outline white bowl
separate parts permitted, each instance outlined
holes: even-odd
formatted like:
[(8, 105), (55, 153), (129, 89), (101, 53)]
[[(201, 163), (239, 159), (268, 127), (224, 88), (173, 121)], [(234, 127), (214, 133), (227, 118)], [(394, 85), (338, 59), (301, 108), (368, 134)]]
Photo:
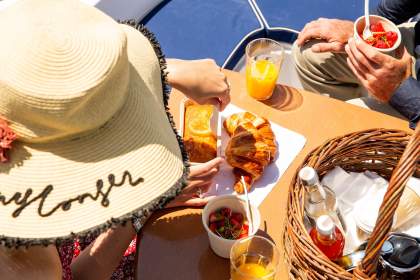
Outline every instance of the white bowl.
[[(376, 23), (380, 21), (384, 27), (385, 31), (393, 31), (397, 33), (398, 38), (393, 47), (385, 49), (378, 48), (371, 46), (380, 52), (388, 54), (392, 56), (395, 56), (395, 50), (400, 46), (401, 42), (401, 34), (397, 26), (389, 20), (383, 17), (375, 15), (371, 15), (369, 16), (370, 20), (370, 24)], [(355, 40), (362, 40), (364, 39), (360, 37), (359, 33), (362, 33), (365, 26), (365, 16), (361, 16), (355, 21), (354, 26), (354, 36)]]
[[(208, 225), (209, 221), (209, 215), (213, 212), (221, 208), (226, 207), (230, 208), (233, 212), (237, 212), (242, 213), (246, 218), (246, 200), (235, 195), (223, 195), (211, 199), (205, 207), (202, 214), (202, 219), (203, 225), (207, 232), (209, 238), (210, 246), (215, 253), (219, 256), (225, 258), (229, 258), (231, 248), (236, 240), (231, 240), (223, 238), (215, 234), (210, 230)], [(259, 228), (260, 224), (260, 213), (257, 207), (251, 205), (252, 212), (253, 216), (253, 231), (248, 235), (255, 235)]]

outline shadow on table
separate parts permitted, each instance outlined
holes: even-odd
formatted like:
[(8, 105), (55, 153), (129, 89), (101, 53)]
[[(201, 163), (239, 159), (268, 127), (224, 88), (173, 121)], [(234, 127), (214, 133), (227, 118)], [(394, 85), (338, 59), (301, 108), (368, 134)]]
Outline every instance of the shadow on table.
[(261, 102), (275, 109), (282, 111), (289, 111), (294, 110), (301, 106), (303, 102), (303, 98), (301, 93), (295, 88), (283, 85), (277, 84), (272, 95), (269, 99), (262, 101)]
[[(192, 280), (230, 279), (230, 263), (229, 259), (225, 259), (217, 256), (210, 247), (208, 237), (202, 225), (201, 214), (198, 209), (196, 213), (190, 209), (183, 209), (179, 208), (160, 211), (154, 214), (143, 230), (139, 246), (136, 275), (137, 273), (137, 279), (158, 280), (175, 279)], [(259, 230), (256, 234), (274, 240), (264, 231), (268, 228), (263, 224), (263, 230)]]
[(149, 235), (153, 235), (160, 238), (164, 239), (168, 241), (174, 241), (188, 239), (192, 238), (205, 234), (205, 230), (201, 225), (201, 214), (188, 214), (179, 216), (175, 216), (167, 215), (176, 210), (180, 210), (175, 208), (175, 209), (162, 210), (152, 216), (151, 221), (147, 225)]

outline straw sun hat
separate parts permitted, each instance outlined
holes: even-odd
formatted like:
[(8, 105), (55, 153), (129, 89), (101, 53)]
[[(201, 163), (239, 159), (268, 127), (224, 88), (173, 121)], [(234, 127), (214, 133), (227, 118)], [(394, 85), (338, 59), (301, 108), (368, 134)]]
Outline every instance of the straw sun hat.
[(174, 197), (185, 184), (187, 169), (184, 163), (186, 159), (181, 144), (177, 139), (166, 108), (167, 97), (163, 75), (164, 60), (157, 45), (134, 28), (116, 22), (98, 10), (74, 0), (22, 0), (0, 13), (0, 117), (8, 122), (10, 127), (18, 137), (8, 154), (10, 158), (8, 162), (0, 164), (0, 243), (9, 246), (58, 243), (76, 236), (84, 236), (101, 232), (114, 224), (123, 223), (133, 216), (146, 217)]

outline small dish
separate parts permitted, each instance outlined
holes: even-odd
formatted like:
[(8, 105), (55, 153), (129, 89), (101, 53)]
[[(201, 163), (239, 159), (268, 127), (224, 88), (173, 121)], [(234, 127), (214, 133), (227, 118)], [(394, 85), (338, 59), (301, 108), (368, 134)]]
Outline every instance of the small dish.
[[(246, 209), (247, 205), (245, 199), (239, 197), (235, 195), (222, 195), (214, 198), (208, 202), (203, 211), (202, 216), (202, 222), (204, 227), (207, 232), (209, 238), (210, 246), (215, 253), (219, 256), (223, 258), (229, 258), (231, 248), (236, 240), (232, 240), (223, 238), (217, 235), (210, 230), (209, 226), (209, 215), (213, 212), (221, 208), (226, 207), (230, 208), (232, 211), (241, 213), (246, 217)], [(251, 205), (253, 216), (253, 223), (252, 227), (253, 231), (249, 232), (249, 236), (255, 235), (259, 228), (260, 224), (260, 213), (257, 207), (253, 205)]]
[[(384, 49), (371, 46), (380, 52), (388, 54), (392, 56), (395, 56), (395, 50), (400, 46), (401, 42), (401, 34), (397, 26), (389, 20), (383, 17), (375, 15), (370, 15), (369, 17), (371, 25), (378, 23), (376, 22), (381, 22), (385, 31), (392, 31), (396, 33), (397, 33), (397, 40), (394, 45), (390, 48), (384, 48)], [(354, 26), (354, 36), (355, 40), (363, 40), (363, 38), (358, 35), (362, 33), (365, 26), (365, 16), (361, 16), (355, 21)]]

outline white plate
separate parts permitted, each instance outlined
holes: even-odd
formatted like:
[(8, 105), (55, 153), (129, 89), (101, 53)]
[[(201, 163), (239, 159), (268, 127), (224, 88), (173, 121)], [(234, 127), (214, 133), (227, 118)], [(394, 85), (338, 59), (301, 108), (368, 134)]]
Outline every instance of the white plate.
[[(275, 123), (270, 122), (278, 144), (278, 152), (277, 157), (273, 163), (266, 167), (263, 175), (259, 180), (254, 183), (249, 195), (252, 204), (256, 205), (258, 207), (271, 191), (284, 173), (302, 149), (306, 142), (306, 138), (302, 135), (285, 128)], [(207, 195), (218, 195), (231, 194), (235, 193), (233, 187), (235, 178), (232, 172), (232, 167), (226, 163), (221, 166), (221, 167), (219, 172), (215, 179), (213, 184)], [(232, 104), (231, 103), (223, 112), (220, 112), (222, 118), (222, 122), (232, 114), (246, 111)], [(223, 127), (221, 130), (221, 153), (224, 157), (224, 151), (230, 138)]]

